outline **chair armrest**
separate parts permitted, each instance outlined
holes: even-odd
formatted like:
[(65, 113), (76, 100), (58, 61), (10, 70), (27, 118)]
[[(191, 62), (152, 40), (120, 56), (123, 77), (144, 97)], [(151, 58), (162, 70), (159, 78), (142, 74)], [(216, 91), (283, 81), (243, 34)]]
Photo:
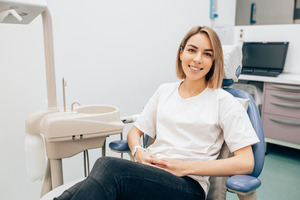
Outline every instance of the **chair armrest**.
[(227, 187), (229, 191), (237, 192), (248, 193), (255, 190), (261, 185), (261, 181), (257, 178), (249, 175), (234, 175), (227, 179), (226, 183), (226, 187)]
[(115, 151), (121, 152), (130, 151), (130, 149), (128, 145), (127, 140), (119, 140), (115, 141), (109, 143), (109, 148)]

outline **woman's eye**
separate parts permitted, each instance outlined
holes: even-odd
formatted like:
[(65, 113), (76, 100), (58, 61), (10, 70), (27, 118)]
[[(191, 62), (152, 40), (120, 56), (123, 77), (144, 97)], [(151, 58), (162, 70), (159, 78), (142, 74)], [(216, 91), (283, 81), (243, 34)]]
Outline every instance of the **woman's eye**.
[(204, 55), (210, 57), (212, 57), (212, 54), (207, 52), (205, 52)]
[(196, 52), (194, 49), (188, 49), (188, 51), (193, 53)]

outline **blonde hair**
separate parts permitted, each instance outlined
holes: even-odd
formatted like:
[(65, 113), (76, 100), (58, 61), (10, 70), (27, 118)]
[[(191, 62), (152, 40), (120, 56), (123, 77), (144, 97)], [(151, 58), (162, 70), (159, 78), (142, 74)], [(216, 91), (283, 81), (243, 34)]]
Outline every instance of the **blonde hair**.
[(210, 70), (206, 75), (206, 79), (209, 88), (216, 89), (221, 87), (224, 74), (224, 69), (223, 52), (221, 43), (219, 38), (215, 31), (209, 27), (205, 26), (201, 27), (202, 26), (196, 26), (189, 31), (182, 40), (178, 49), (177, 55), (176, 66), (176, 72), (178, 79), (183, 79), (187, 78), (182, 68), (182, 63), (180, 58), (180, 54), (184, 49), (186, 45), (188, 40), (193, 36), (197, 34), (204, 33), (208, 36), (212, 45), (213, 51), (213, 62), (212, 66)]

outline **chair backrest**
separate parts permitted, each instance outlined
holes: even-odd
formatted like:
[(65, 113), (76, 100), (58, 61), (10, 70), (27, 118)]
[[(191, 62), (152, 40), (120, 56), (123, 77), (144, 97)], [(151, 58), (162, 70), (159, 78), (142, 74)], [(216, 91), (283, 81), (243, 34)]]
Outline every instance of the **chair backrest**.
[(249, 118), (256, 133), (260, 141), (259, 143), (252, 145), (252, 146), (255, 162), (254, 170), (253, 171), (250, 175), (257, 177), (259, 176), (263, 168), (265, 155), (265, 147), (264, 134), (261, 120), (257, 106), (254, 100), (250, 94), (245, 91), (239, 89), (231, 88), (224, 88), (224, 89), (235, 97), (243, 98), (245, 99), (249, 99), (249, 102), (247, 111)]

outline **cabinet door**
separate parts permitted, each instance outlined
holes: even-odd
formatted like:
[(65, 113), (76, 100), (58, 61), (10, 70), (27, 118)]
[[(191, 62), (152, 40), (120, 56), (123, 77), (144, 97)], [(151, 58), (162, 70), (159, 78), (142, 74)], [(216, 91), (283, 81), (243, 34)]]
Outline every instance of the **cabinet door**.
[[(294, 0), (251, 0), (253, 1), (245, 0), (237, 0), (236, 5), (236, 25), (246, 25), (255, 24), (259, 25), (274, 24), (292, 24), (294, 16)], [(255, 4), (256, 13), (252, 13), (255, 15), (255, 19), (256, 23), (251, 23), (251, 12), (253, 9), (253, 5), (251, 4)]]

